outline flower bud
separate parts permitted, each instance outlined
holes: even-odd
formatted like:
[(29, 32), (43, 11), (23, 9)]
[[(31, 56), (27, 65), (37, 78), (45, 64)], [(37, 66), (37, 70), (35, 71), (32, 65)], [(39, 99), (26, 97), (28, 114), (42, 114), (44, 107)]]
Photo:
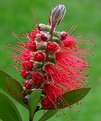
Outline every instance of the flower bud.
[(38, 43), (37, 46), (37, 50), (46, 50), (47, 42), (43, 41), (42, 41)]
[(45, 57), (44, 53), (38, 51), (38, 52), (35, 53), (34, 57), (34, 61), (41, 62), (43, 62), (45, 59)]
[(67, 36), (66, 39), (63, 40), (64, 46), (67, 47), (71, 48), (75, 48), (76, 44), (76, 39), (71, 36)]
[(48, 42), (47, 47), (47, 52), (55, 52), (59, 49), (59, 45), (57, 43), (53, 42)]
[(59, 24), (62, 20), (66, 12), (66, 9), (64, 5), (59, 4), (59, 5), (56, 6), (52, 11), (49, 19), (49, 23), (51, 26), (52, 27), (56, 27), (58, 24), (59, 26)]
[(50, 30), (51, 30), (49, 26), (45, 24), (40, 24), (39, 23), (38, 28), (40, 31), (45, 31), (50, 32)]
[(23, 69), (26, 70), (32, 70), (33, 66), (33, 62), (29, 61), (23, 61), (22, 64)]
[(41, 102), (42, 108), (47, 110), (51, 108), (52, 107), (52, 103), (49, 99), (49, 98), (46, 97), (42, 99)]
[(63, 40), (66, 39), (67, 35), (67, 32), (63, 31), (61, 32), (55, 31), (53, 34), (54, 36), (58, 38)]
[(49, 32), (41, 32), (41, 38), (43, 41), (47, 41), (50, 40), (51, 36)]
[(28, 73), (26, 70), (22, 70), (21, 75), (20, 73), (21, 77), (23, 77), (25, 80), (29, 74)]
[(54, 37), (50, 40), (57, 43), (58, 44), (59, 43), (59, 39), (56, 37)]
[(47, 60), (50, 62), (55, 63), (55, 59), (54, 55), (48, 55)]
[(23, 82), (24, 87), (27, 89), (31, 89), (33, 85), (32, 84), (29, 80), (25, 80), (27, 81)]
[(32, 51), (36, 51), (36, 42), (34, 41), (29, 41), (26, 45), (25, 43), (25, 48), (29, 49), (27, 50), (34, 52)]
[(66, 39), (67, 35), (68, 34), (64, 31), (62, 32), (61, 33), (61, 38), (62, 40)]
[(37, 37), (35, 36), (41, 32), (37, 29), (35, 30), (34, 30), (26, 36), (28, 37), (26, 38), (30, 38), (29, 37), (33, 40)]
[(36, 62), (35, 60), (34, 65), (35, 70), (36, 69), (38, 69), (42, 68), (43, 64), (43, 62)]
[(27, 95), (24, 97), (24, 101), (27, 105), (29, 101), (29, 96), (31, 95)]
[(41, 38), (44, 42), (45, 41), (47, 40), (47, 36), (45, 34), (41, 34)]
[(34, 85), (38, 85), (42, 83), (44, 78), (43, 74), (42, 74), (39, 72), (34, 72), (32, 75), (32, 80), (34, 84)]

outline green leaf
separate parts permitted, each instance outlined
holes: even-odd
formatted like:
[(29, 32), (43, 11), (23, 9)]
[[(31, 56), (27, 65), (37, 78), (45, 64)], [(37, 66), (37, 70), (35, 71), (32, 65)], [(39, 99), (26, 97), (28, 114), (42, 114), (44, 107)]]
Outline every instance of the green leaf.
[(46, 121), (47, 120), (56, 114), (58, 112), (55, 110), (49, 110), (37, 121)]
[(4, 72), (0, 70), (0, 88), (4, 90), (4, 91), (10, 95), (17, 101), (24, 106), (27, 107), (27, 106), (23, 101), (24, 96), (22, 94), (23, 89), (19, 82), (18, 81), (14, 79), (10, 76)]
[(9, 95), (8, 95), (2, 91), (0, 89), (0, 119), (4, 121), (22, 121), (22, 119), (18, 110), (16, 106), (13, 102)]
[(70, 105), (72, 105), (76, 103), (86, 96), (90, 90), (90, 88), (82, 88), (80, 89), (74, 90), (67, 93), (66, 93), (62, 96), (64, 100), (64, 104), (62, 101), (58, 106), (60, 108), (64, 108)]
[(31, 94), (29, 98), (29, 111), (30, 119), (33, 120), (33, 118), (36, 108), (37, 107), (41, 97), (42, 91), (41, 89), (37, 89), (33, 90), (33, 92)]

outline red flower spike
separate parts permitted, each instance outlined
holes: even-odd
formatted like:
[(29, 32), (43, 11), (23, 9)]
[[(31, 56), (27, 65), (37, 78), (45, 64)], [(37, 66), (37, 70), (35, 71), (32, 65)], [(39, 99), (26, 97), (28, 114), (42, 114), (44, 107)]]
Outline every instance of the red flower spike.
[[(17, 68), (17, 70), (21, 72), (21, 76), (27, 81), (23, 82), (25, 88), (29, 90), (30, 93), (33, 89), (40, 88), (41, 88), (43, 93), (41, 103), (43, 109), (50, 109), (53, 105), (56, 110), (60, 109), (59, 108), (59, 103), (63, 103), (64, 106), (64, 100), (62, 95), (69, 92), (70, 91), (85, 87), (87, 86), (86, 81), (87, 72), (84, 72), (88, 69), (88, 65), (85, 58), (85, 53), (86, 55), (87, 51), (88, 50), (79, 48), (79, 43), (77, 46), (77, 41), (74, 37), (70, 36), (64, 31), (54, 31), (56, 30), (56, 26), (61, 22), (65, 14), (66, 10), (65, 6), (63, 5), (57, 5), (52, 11), (49, 18), (49, 22), (47, 26), (47, 24), (38, 24), (38, 27), (26, 36), (27, 40), (28, 41), (24, 44), (23, 42), (15, 47), (16, 50), (18, 50), (18, 55), (17, 52), (12, 56), (14, 59), (15, 64), (19, 64), (22, 68)], [(21, 52), (20, 56), (19, 52)]]
[(49, 52), (53, 52), (53, 53), (57, 51), (59, 49), (59, 45), (57, 43), (53, 42), (48, 42), (47, 45), (47, 50), (45, 51)]
[(45, 56), (42, 52), (38, 51), (34, 54), (34, 61), (41, 62), (43, 62), (45, 60)]
[(45, 97), (47, 98), (43, 98), (41, 101), (42, 108), (47, 110), (51, 108), (53, 104), (52, 103), (49, 99), (50, 98)]
[(34, 72), (32, 75), (32, 80), (35, 85), (38, 85), (42, 83), (44, 78), (44, 77), (41, 73), (37, 72)]
[(28, 80), (24, 82), (23, 83), (23, 84), (25, 88), (30, 90), (31, 88), (32, 90), (32, 86), (33, 86), (31, 82)]

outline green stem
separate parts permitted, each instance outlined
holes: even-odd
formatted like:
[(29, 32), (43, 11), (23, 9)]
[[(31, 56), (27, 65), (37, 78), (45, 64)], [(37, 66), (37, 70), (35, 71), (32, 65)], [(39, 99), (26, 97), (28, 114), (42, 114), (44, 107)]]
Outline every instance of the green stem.
[(31, 118), (29, 118), (29, 121), (33, 121), (33, 119)]
[(29, 119), (29, 121), (32, 121), (32, 119)]
[(32, 118), (30, 114), (29, 113), (29, 121), (33, 121), (34, 119), (34, 115)]

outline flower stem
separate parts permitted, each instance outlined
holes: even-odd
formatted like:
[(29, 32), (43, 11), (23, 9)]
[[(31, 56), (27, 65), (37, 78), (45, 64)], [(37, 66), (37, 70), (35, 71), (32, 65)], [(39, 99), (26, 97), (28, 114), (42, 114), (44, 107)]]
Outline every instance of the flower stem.
[(33, 121), (34, 120), (30, 118), (29, 121)]

